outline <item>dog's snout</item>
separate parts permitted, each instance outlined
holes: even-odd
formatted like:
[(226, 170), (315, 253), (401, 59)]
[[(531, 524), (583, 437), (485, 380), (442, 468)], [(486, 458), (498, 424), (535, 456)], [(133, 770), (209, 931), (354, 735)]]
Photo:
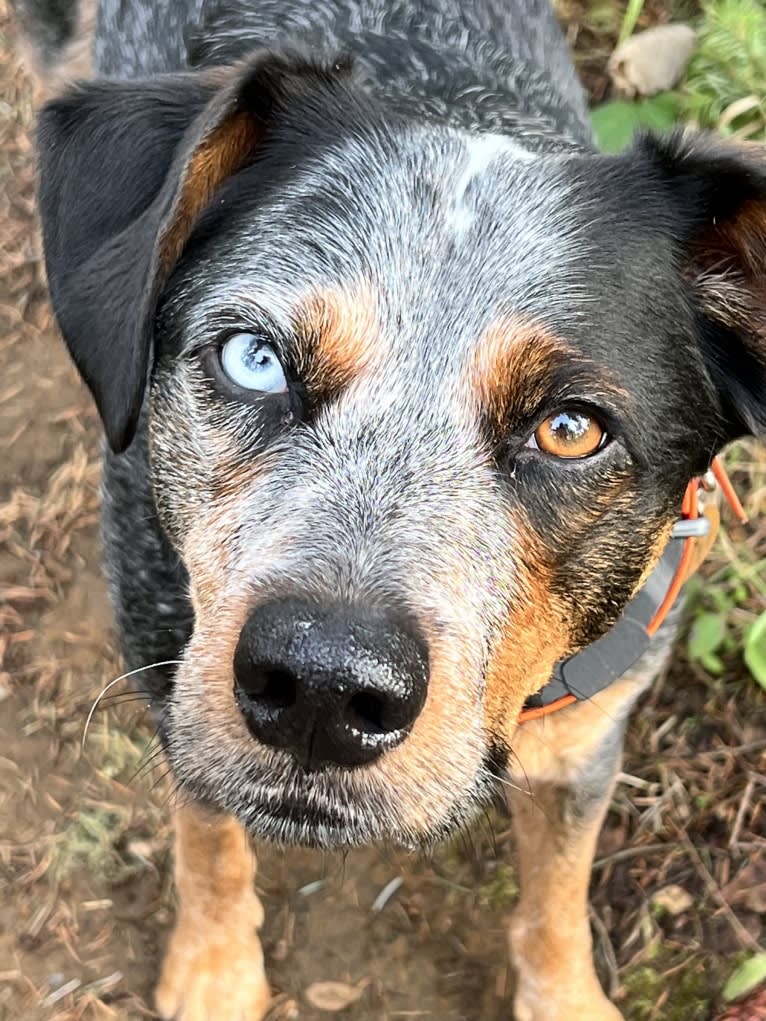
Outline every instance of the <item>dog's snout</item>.
[(320, 607), (294, 600), (284, 600), (263, 605), (252, 613), (241, 632), (234, 658), (235, 695), (251, 731), (263, 744), (288, 750), (308, 769), (331, 763), (349, 768), (368, 763), (403, 740), (418, 717), (426, 697), (428, 678), (428, 652), (412, 626), (379, 613), (369, 613), (347, 606)]

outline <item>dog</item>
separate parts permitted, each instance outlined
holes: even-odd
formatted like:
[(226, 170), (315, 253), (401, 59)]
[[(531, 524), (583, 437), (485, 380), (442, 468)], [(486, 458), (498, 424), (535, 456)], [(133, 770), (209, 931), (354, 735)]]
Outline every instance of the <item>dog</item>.
[[(766, 427), (766, 163), (761, 152), (704, 136), (641, 136), (622, 155), (604, 156), (595, 148), (583, 95), (552, 9), (542, 0), (324, 0), (101, 1), (93, 49), (95, 80), (74, 86), (42, 109), (39, 122), (39, 204), (51, 300), (64, 340), (100, 411), (107, 439), (102, 497), (105, 562), (125, 664), (149, 698), (182, 801), (175, 818), (178, 915), (155, 997), (162, 1018), (255, 1021), (266, 1014), (270, 993), (256, 931), (262, 919), (247, 836), (325, 849), (391, 839), (409, 847), (429, 846), (465, 824), (504, 779), (518, 839), (521, 895), (509, 927), (516, 1021), (619, 1021), (593, 970), (587, 904), (590, 865), (619, 762), (629, 710), (667, 660), (678, 622), (674, 599), (710, 521), (698, 509), (699, 484), (726, 443)], [(25, 1), (54, 22), (66, 4)]]

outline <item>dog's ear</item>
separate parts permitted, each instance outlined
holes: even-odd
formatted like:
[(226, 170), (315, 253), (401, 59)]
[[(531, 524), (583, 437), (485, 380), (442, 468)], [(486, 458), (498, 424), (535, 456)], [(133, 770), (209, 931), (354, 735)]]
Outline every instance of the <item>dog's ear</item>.
[(745, 434), (766, 435), (766, 145), (731, 145), (710, 136), (677, 134), (661, 139), (645, 137), (636, 144), (642, 156), (650, 161), (655, 189), (659, 183), (679, 247), (680, 270), (690, 290), (698, 318), (700, 342), (709, 373), (718, 391), (725, 422), (725, 441)]
[(70, 353), (96, 401), (110, 445), (118, 452), (130, 444), (142, 405), (150, 359), (153, 321), (157, 300), (199, 216), (224, 181), (251, 163), (264, 145), (276, 115), (318, 83), (328, 89), (347, 75), (347, 64), (321, 69), (300, 57), (265, 54), (233, 68), (158, 77), (145, 81), (82, 84), (42, 109), (39, 122), (39, 202), (49, 288), (54, 311)]

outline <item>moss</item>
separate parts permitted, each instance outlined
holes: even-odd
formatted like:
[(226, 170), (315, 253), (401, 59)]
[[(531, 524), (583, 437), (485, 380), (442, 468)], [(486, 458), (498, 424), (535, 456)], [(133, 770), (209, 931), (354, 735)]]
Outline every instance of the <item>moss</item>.
[[(664, 1021), (707, 1021), (712, 1003), (717, 997), (720, 985), (718, 975), (709, 967), (710, 963), (696, 958), (676, 970), (679, 962), (661, 954), (652, 966), (642, 965), (633, 969), (624, 977), (625, 997), (621, 1005), (627, 1021), (655, 1021), (659, 1016)], [(663, 997), (667, 998), (658, 1013), (658, 1004)]]
[(519, 887), (515, 869), (510, 865), (498, 863), (487, 880), (480, 885), (478, 890), (480, 903), (488, 909), (500, 911), (511, 907), (518, 897)]
[(58, 877), (66, 877), (76, 870), (83, 869), (94, 875), (111, 877), (119, 870), (120, 860), (114, 845), (115, 839), (121, 830), (119, 815), (113, 811), (93, 809), (81, 813), (67, 823), (54, 845), (52, 866)]

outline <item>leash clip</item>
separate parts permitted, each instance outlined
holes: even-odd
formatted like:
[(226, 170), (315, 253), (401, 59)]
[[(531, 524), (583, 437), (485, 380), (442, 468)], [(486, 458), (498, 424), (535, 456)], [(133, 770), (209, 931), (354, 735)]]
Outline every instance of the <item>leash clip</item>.
[(710, 520), (705, 516), (701, 516), (696, 518), (680, 519), (674, 524), (671, 533), (671, 538), (675, 539), (702, 538), (710, 534), (711, 526)]

